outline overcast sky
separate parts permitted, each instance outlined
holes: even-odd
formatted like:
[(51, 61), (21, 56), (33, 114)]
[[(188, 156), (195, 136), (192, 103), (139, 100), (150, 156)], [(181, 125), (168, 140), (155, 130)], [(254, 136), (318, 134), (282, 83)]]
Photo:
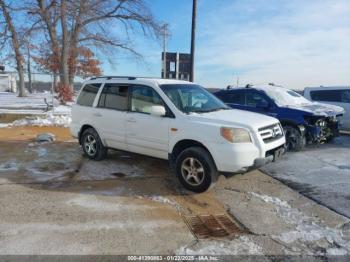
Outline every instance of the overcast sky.
[[(292, 88), (302, 88), (306, 86), (331, 85), (350, 85), (350, 0), (198, 0), (197, 42), (196, 53), (196, 68), (195, 81), (209, 87), (225, 87), (229, 84), (235, 83), (238, 76), (241, 84), (274, 82)], [(169, 51), (190, 52), (190, 32), (192, 0), (147, 0), (158, 20), (168, 22), (170, 26), (171, 36), (168, 47)], [(144, 62), (138, 62), (131, 60), (124, 54), (120, 56), (115, 67), (105, 65), (104, 70), (106, 74), (117, 74), (159, 76), (161, 68), (160, 58), (162, 49), (160, 42), (140, 38), (135, 39), (135, 45), (144, 55)]]

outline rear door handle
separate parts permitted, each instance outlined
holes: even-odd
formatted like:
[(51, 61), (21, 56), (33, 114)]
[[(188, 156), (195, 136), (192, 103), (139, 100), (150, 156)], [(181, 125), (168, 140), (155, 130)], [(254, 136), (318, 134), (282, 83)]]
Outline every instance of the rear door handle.
[(136, 120), (133, 118), (129, 118), (127, 121), (127, 122), (132, 123), (136, 123)]
[(100, 113), (94, 113), (94, 116), (98, 117), (102, 117), (102, 114)]

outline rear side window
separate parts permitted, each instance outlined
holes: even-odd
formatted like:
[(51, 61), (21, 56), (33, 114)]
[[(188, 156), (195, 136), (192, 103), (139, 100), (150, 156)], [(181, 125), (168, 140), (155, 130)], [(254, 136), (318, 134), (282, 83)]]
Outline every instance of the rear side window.
[(312, 100), (316, 101), (320, 101), (337, 102), (341, 102), (342, 100), (342, 90), (319, 90), (315, 91), (311, 91), (310, 94)]
[(239, 92), (231, 92), (233, 93), (228, 93), (221, 96), (220, 98), (226, 103), (230, 103), (234, 104), (243, 105), (245, 104), (245, 98), (243, 93)]
[(105, 84), (104, 88), (103, 89), (99, 100), (98, 107), (126, 111), (128, 106), (128, 86), (115, 84)]
[(77, 103), (78, 104), (84, 106), (92, 106), (101, 84), (88, 84), (84, 86), (78, 98)]

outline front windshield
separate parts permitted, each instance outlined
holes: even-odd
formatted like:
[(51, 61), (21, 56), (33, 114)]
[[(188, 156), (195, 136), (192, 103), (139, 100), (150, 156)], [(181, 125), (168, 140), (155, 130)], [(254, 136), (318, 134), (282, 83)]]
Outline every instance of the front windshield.
[(265, 90), (264, 90), (270, 98), (272, 98), (278, 105), (283, 106), (290, 106), (307, 105), (311, 103), (311, 102), (299, 94), (291, 90), (283, 88), (277, 87), (272, 87), (274, 88), (269, 88)]
[(202, 87), (198, 85), (186, 84), (165, 84), (160, 86), (163, 91), (169, 98), (176, 107), (183, 112), (188, 114), (191, 113), (203, 113), (216, 111), (224, 109), (231, 109), (213, 95), (207, 91)]

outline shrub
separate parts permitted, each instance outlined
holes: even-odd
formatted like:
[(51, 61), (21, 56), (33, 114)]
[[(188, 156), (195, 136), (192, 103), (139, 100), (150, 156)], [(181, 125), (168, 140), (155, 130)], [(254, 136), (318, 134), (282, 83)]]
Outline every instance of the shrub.
[(58, 94), (58, 98), (60, 102), (60, 103), (65, 104), (67, 102), (72, 102), (73, 100), (73, 92), (70, 86), (68, 85), (64, 85), (60, 83), (59, 82), (56, 89)]

